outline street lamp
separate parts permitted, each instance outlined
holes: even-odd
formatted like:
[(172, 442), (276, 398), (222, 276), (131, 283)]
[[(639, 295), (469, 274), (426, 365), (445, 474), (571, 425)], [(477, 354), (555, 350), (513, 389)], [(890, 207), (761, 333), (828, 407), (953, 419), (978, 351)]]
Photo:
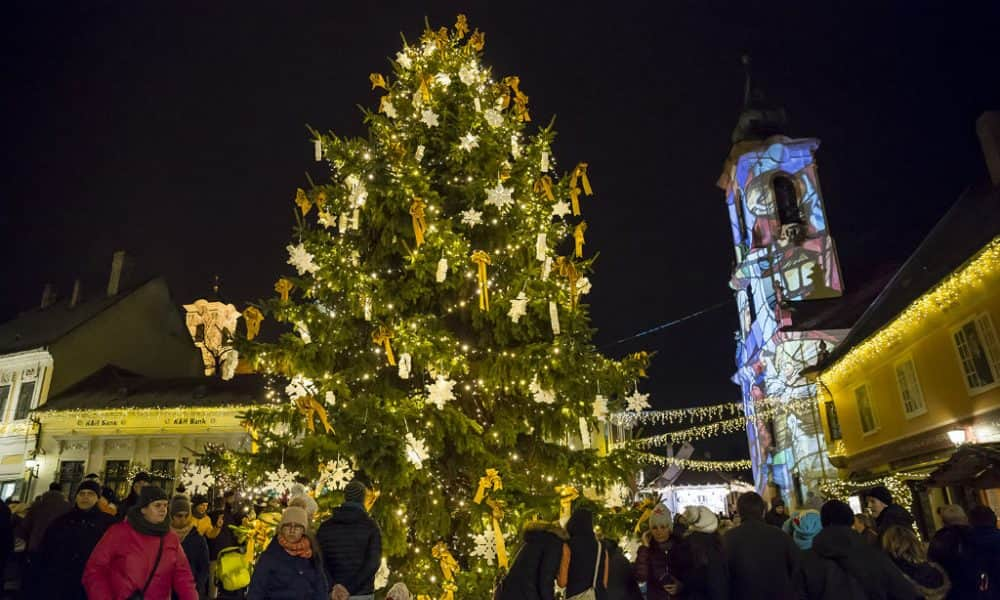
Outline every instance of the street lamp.
[(962, 445), (966, 440), (966, 431), (963, 429), (956, 429), (947, 431), (947, 435), (950, 441), (957, 447)]

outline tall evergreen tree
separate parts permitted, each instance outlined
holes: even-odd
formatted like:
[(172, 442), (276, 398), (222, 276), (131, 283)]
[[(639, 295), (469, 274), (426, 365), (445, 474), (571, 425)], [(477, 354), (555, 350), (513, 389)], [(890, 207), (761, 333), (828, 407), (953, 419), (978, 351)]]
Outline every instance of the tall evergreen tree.
[[(330, 464), (340, 459), (381, 493), (371, 510), (383, 533), (383, 548), (393, 574), (415, 591), (436, 595), (456, 589), (458, 598), (485, 598), (499, 561), (493, 551), (497, 530), (506, 538), (507, 555), (515, 551), (518, 529), (529, 517), (558, 518), (560, 506), (588, 502), (602, 511), (607, 493), (620, 494), (637, 470), (631, 451), (606, 443), (610, 426), (601, 417), (633, 393), (647, 363), (644, 353), (616, 361), (601, 355), (593, 344), (586, 303), (591, 266), (582, 216), (592, 192), (585, 163), (557, 175), (552, 126), (534, 130), (527, 98), (515, 76), (496, 79), (481, 62), (485, 34), (470, 30), (461, 15), (453, 29), (427, 30), (417, 44), (406, 44), (394, 58), (392, 75), (371, 74), (372, 89), (380, 96), (378, 112), (364, 112), (369, 137), (353, 140), (316, 132), (317, 156), (330, 164), (330, 179), (295, 194), (299, 224), (288, 250), (293, 270), (275, 285), (279, 296), (258, 306), (264, 315), (290, 326), (276, 343), (250, 342), (242, 348), (259, 370), (279, 376), (289, 398), (246, 415), (259, 447), (240, 463), (252, 482), (282, 466), (318, 482), (320, 505), (339, 503), (343, 479), (331, 476)], [(609, 535), (620, 535), (637, 515), (618, 511), (617, 518), (599, 519)], [(441, 569), (444, 547), (460, 567), (454, 581)]]

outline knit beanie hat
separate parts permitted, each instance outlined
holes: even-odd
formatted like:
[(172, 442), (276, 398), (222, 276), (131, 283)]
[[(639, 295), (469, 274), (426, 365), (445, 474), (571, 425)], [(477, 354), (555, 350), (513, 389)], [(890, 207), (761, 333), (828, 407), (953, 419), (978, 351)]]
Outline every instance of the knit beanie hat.
[(367, 488), (360, 480), (353, 480), (345, 487), (345, 501), (363, 504), (366, 496)]
[(687, 506), (684, 511), (684, 516), (687, 523), (687, 527), (689, 531), (705, 533), (713, 533), (717, 531), (718, 525), (718, 518), (711, 510), (704, 506)]
[(945, 526), (952, 525), (968, 525), (968, 518), (963, 508), (960, 505), (951, 504), (940, 507), (939, 513)]
[(156, 501), (169, 499), (167, 494), (164, 490), (157, 486), (150, 485), (142, 488), (139, 497), (139, 507), (143, 508)]
[(304, 509), (296, 506), (290, 506), (283, 511), (279, 527), (289, 524), (296, 524), (304, 527), (308, 527), (308, 520), (306, 512)]
[(666, 526), (667, 528), (671, 528), (673, 523), (670, 510), (663, 504), (659, 502), (652, 510), (649, 520), (649, 527), (651, 528), (655, 526)]
[(784, 523), (783, 528), (792, 535), (793, 540), (800, 549), (807, 550), (812, 547), (813, 538), (822, 530), (822, 521), (820, 513), (816, 510), (808, 509), (810, 510), (797, 511)]
[(93, 492), (99, 496), (101, 495), (101, 491), (100, 486), (96, 481), (90, 480), (85, 480), (80, 483), (77, 489), (77, 493), (84, 490), (88, 490)]
[(832, 525), (847, 526), (851, 526), (854, 521), (854, 515), (853, 511), (849, 505), (839, 500), (830, 500), (823, 504), (820, 511), (821, 519), (821, 523), (823, 527), (828, 527)]
[(891, 492), (884, 486), (876, 486), (867, 491), (867, 496), (875, 498), (887, 505), (893, 504), (893, 500)]
[(200, 504), (206, 504), (209, 502), (207, 496), (200, 494), (196, 494), (192, 496), (191, 503), (192, 506), (197, 506)]
[(191, 503), (187, 496), (181, 495), (177, 495), (170, 501), (170, 515), (172, 516), (178, 513), (186, 513), (190, 514), (191, 510)]

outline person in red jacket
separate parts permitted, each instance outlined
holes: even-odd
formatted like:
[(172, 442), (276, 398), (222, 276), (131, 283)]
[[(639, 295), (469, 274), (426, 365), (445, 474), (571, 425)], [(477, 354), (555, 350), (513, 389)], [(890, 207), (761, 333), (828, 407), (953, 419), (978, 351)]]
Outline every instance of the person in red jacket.
[[(167, 494), (160, 487), (148, 486), (141, 489), (139, 502), (127, 511), (125, 520), (110, 527), (95, 548), (86, 564), (82, 582), (90, 600), (125, 600), (139, 591), (146, 600), (169, 600), (172, 591), (179, 600), (199, 600), (192, 573), (177, 536), (171, 531), (167, 520), (168, 502)], [(156, 563), (158, 552), (161, 559)]]

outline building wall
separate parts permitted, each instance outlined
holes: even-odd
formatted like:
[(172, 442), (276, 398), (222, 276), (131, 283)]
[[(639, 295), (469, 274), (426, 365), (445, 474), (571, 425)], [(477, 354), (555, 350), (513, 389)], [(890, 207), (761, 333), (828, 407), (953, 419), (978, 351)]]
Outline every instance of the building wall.
[[(954, 330), (974, 316), (989, 315), (996, 336), (1000, 322), (1000, 273), (996, 270), (976, 284), (961, 291), (946, 310), (937, 310), (902, 329), (903, 335), (891, 346), (877, 349), (863, 344), (855, 348), (861, 358), (851, 370), (836, 371), (836, 365), (819, 376), (824, 385), (824, 399), (832, 398), (837, 410), (842, 440), (832, 440), (830, 425), (824, 413), (824, 431), (837, 456), (843, 456), (848, 469), (886, 470), (889, 457), (896, 461), (950, 446), (945, 431), (955, 425), (968, 427), (969, 438), (982, 442), (1000, 440), (1000, 372), (996, 373), (997, 382), (985, 389), (974, 391), (968, 387), (954, 336)], [(912, 361), (926, 410), (908, 416), (905, 410), (896, 367), (906, 360)], [(879, 424), (875, 430), (867, 433), (863, 429), (855, 391), (865, 385)], [(892, 451), (879, 452), (891, 443)], [(900, 443), (912, 439), (911, 444)]]

